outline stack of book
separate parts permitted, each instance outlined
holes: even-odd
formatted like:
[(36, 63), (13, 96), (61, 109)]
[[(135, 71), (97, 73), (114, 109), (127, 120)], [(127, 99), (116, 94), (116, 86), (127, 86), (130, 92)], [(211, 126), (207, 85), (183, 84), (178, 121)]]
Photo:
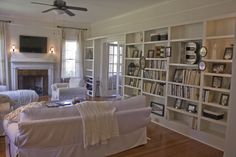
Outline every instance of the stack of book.
[(168, 92), (171, 95), (185, 98), (194, 100), (198, 100), (199, 96), (199, 89), (191, 87), (189, 87), (178, 85), (169, 85)]
[(181, 69), (176, 69), (173, 80), (174, 82), (185, 83), (183, 84), (199, 85), (200, 83), (200, 71), (198, 70), (189, 70), (183, 69), (185, 70)]
[(135, 79), (131, 78), (129, 82), (129, 85), (134, 87), (141, 88), (141, 80), (137, 79)]
[(165, 90), (165, 84), (161, 84), (156, 82), (157, 83), (145, 82), (143, 84), (144, 92), (157, 95), (164, 96)]
[(161, 71), (153, 71), (145, 70), (143, 74), (144, 76), (144, 78), (152, 79), (156, 80), (160, 80), (165, 81), (166, 79), (166, 73)]
[(165, 61), (160, 61), (152, 60), (148, 60), (150, 61), (146, 61), (146, 68), (160, 69), (164, 69), (164, 71), (167, 67), (167, 62)]

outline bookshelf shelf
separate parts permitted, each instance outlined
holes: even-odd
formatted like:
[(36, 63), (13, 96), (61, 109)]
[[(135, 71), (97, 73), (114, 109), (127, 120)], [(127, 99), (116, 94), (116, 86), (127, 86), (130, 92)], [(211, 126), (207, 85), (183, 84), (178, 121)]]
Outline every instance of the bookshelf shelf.
[(141, 90), (141, 88), (135, 87), (128, 85), (124, 85), (124, 87), (130, 88), (138, 90)]
[(166, 69), (161, 69), (149, 68), (145, 68), (145, 70), (158, 71), (166, 72)]
[(141, 79), (141, 77), (134, 76), (124, 75), (124, 77), (128, 78)]
[(209, 36), (205, 38), (209, 40), (214, 39), (223, 39), (232, 38), (236, 37), (232, 34), (233, 35), (229, 35), (215, 36)]
[(218, 108), (226, 110), (229, 110), (229, 107), (228, 106), (224, 106), (216, 103), (202, 102), (203, 105), (205, 105)]
[(86, 69), (86, 71), (88, 71), (92, 72), (94, 70), (92, 69)]
[(189, 38), (177, 39), (173, 39), (169, 41), (171, 42), (180, 42), (191, 41), (198, 40), (202, 40), (202, 37), (197, 37), (195, 38)]
[(143, 94), (155, 97), (163, 99), (167, 98), (164, 96), (153, 94), (146, 92), (142, 92)]
[(167, 61), (167, 58), (144, 58), (147, 60), (152, 60), (163, 61)]
[(173, 66), (182, 67), (191, 68), (198, 69), (198, 65), (191, 65), (187, 64), (175, 63), (170, 63), (169, 66)]
[(198, 103), (200, 102), (197, 100), (190, 99), (182, 97), (180, 97), (172, 95), (168, 95), (168, 97), (179, 99), (191, 102)]
[(203, 61), (211, 63), (232, 63), (232, 60), (228, 60), (218, 59), (203, 59)]
[(125, 58), (125, 60), (139, 60), (141, 58)]
[(225, 119), (221, 120), (215, 120), (210, 118), (204, 117), (202, 117), (200, 118), (206, 121), (207, 121), (220, 125), (227, 126), (227, 123)]
[(196, 88), (200, 88), (200, 86), (188, 84), (179, 83), (175, 82), (168, 81), (169, 84), (177, 85), (189, 87)]
[(85, 61), (89, 62), (93, 62), (95, 60), (91, 59), (85, 59)]
[(207, 76), (213, 76), (226, 77), (231, 78), (233, 76), (230, 74), (226, 74), (214, 73), (210, 73), (204, 72), (203, 74)]
[(129, 46), (138, 45), (142, 45), (144, 43), (140, 42), (138, 43), (128, 43), (125, 45)]
[(166, 108), (172, 111), (181, 113), (192, 117), (198, 117), (197, 113), (192, 113), (185, 111), (187, 110), (181, 109), (176, 109), (172, 107), (168, 107)]
[(221, 92), (226, 93), (230, 93), (230, 90), (228, 89), (219, 88), (207, 87), (203, 87), (203, 89), (208, 90)]
[(143, 78), (144, 81), (150, 81), (162, 83), (166, 83), (166, 81), (154, 79)]
[(162, 41), (154, 41), (144, 42), (144, 44), (157, 44), (168, 43), (168, 40), (164, 40)]
[(86, 49), (93, 49), (93, 46), (87, 46)]

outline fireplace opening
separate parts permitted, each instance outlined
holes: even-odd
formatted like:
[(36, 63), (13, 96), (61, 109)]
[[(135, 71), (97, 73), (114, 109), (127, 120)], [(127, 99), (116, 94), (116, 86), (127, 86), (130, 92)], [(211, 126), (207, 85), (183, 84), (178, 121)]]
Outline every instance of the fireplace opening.
[(38, 95), (43, 96), (48, 95), (48, 70), (18, 70), (18, 89), (30, 89), (35, 91)]

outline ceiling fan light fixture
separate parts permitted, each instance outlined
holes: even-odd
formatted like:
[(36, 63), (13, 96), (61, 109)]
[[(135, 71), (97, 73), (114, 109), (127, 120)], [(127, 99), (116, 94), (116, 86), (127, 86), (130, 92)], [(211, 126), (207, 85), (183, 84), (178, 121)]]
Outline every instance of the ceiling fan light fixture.
[(56, 9), (54, 10), (53, 10), (55, 14), (60, 15), (64, 14), (64, 10), (60, 9)]

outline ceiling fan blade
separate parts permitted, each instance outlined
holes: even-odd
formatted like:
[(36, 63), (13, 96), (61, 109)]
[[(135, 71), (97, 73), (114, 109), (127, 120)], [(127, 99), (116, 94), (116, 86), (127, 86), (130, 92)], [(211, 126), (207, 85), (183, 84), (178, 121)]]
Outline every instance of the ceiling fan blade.
[(75, 16), (75, 14), (69, 10), (67, 9), (63, 9), (65, 12), (66, 13), (70, 16)]
[(50, 6), (54, 6), (54, 5), (42, 3), (36, 2), (31, 2), (32, 4), (45, 5)]
[(52, 8), (42, 11), (42, 13), (46, 13), (53, 10), (58, 9), (56, 8)]
[(79, 7), (70, 6), (66, 6), (67, 9), (70, 9), (82, 11), (88, 11), (88, 9), (87, 8)]

